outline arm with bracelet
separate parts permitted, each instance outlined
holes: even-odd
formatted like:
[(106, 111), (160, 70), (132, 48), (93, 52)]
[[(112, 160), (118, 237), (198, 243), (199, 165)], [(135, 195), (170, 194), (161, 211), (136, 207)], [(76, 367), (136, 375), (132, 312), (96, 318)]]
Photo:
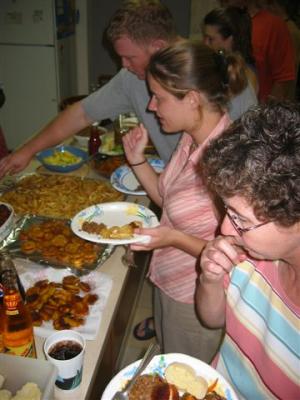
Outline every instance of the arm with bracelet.
[(133, 129), (123, 137), (123, 143), (126, 156), (129, 164), (140, 183), (143, 187), (149, 196), (158, 206), (162, 206), (162, 199), (158, 189), (158, 178), (157, 174), (145, 157), (144, 152), (146, 146), (148, 142), (148, 135), (147, 131), (142, 124), (141, 124)]

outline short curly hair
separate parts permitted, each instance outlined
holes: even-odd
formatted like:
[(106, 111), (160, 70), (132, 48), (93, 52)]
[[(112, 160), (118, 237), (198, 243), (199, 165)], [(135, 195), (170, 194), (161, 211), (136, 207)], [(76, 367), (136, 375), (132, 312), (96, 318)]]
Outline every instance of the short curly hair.
[(244, 198), (253, 208), (256, 217), (260, 220), (269, 220), (287, 227), (300, 221), (300, 105), (295, 103), (274, 101), (270, 103), (254, 107), (246, 112), (240, 119), (235, 121), (221, 136), (211, 142), (204, 152), (201, 162), (201, 173), (209, 189), (216, 193), (222, 198), (229, 198), (237, 195)]
[(148, 43), (153, 40), (161, 39), (169, 42), (175, 40), (177, 35), (174, 20), (169, 9), (158, 0), (125, 0), (112, 17), (106, 31), (106, 35), (109, 41), (113, 43), (121, 37), (126, 36), (137, 43)]

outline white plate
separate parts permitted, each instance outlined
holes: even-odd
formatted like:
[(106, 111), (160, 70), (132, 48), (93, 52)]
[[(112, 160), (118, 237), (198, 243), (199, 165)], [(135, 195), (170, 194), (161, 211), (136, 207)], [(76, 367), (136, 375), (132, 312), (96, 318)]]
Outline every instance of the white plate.
[[(195, 370), (196, 374), (203, 377), (208, 381), (208, 385), (212, 384), (218, 377), (218, 383), (215, 389), (219, 394), (224, 396), (228, 400), (238, 400), (238, 398), (229, 384), (217, 371), (207, 364), (193, 357), (187, 355), (176, 353), (170, 353), (168, 354), (155, 356), (143, 373), (144, 374), (158, 374), (164, 378), (164, 371), (168, 365), (174, 362), (178, 362), (186, 364), (190, 366)], [(126, 367), (117, 374), (110, 382), (102, 395), (101, 400), (111, 400), (115, 393), (123, 388), (127, 381), (131, 379), (141, 360), (139, 360)]]
[(82, 238), (93, 242), (110, 244), (115, 245), (119, 245), (139, 242), (148, 241), (149, 237), (145, 235), (134, 235), (134, 237), (129, 239), (104, 239), (99, 235), (87, 233), (81, 229), (82, 224), (86, 221), (90, 222), (103, 223), (109, 227), (114, 226), (121, 226), (134, 221), (141, 221), (143, 227), (150, 228), (159, 225), (157, 217), (150, 209), (138, 204), (127, 202), (112, 202), (110, 203), (103, 203), (95, 205), (81, 211), (72, 219), (71, 228), (75, 234)]
[[(112, 280), (108, 275), (94, 271), (80, 278), (83, 281), (88, 283), (91, 287), (91, 292), (97, 294), (99, 298), (95, 304), (89, 307), (89, 315), (86, 317), (85, 324), (77, 328), (71, 328), (83, 335), (88, 340), (94, 340), (96, 337), (100, 326), (100, 322), (102, 317), (102, 313), (104, 309), (112, 287)], [(70, 271), (66, 270), (60, 270), (49, 267), (50, 268), (42, 268), (38, 270), (27, 271), (19, 276), (24, 286), (25, 290), (34, 285), (34, 283), (40, 280), (49, 279), (49, 281), (60, 282), (66, 276), (71, 275)], [(34, 327), (34, 333), (38, 336), (45, 338), (57, 330), (53, 329), (52, 322), (44, 322), (40, 327)]]
[[(143, 190), (136, 190), (140, 185), (133, 172), (129, 166), (123, 165), (116, 169), (112, 174), (110, 180), (113, 187), (120, 192), (127, 194), (142, 195), (146, 195), (146, 192)], [(161, 173), (165, 167), (165, 163), (159, 159), (148, 159), (149, 164), (154, 168), (157, 173)]]

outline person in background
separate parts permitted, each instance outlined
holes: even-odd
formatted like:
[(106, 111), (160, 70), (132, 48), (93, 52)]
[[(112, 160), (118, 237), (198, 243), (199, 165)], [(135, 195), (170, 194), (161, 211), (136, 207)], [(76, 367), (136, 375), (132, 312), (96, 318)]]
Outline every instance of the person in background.
[(203, 323), (212, 328), (220, 328), (225, 326), (226, 334), (214, 364), (219, 372), (231, 383), (239, 399), (298, 399), (300, 392), (300, 187), (300, 108), (298, 104), (278, 102), (260, 105), (247, 112), (228, 129), (208, 146), (204, 153), (201, 165), (203, 179), (210, 190), (221, 198), (225, 206), (226, 214), (221, 227), (221, 235), (205, 247), (201, 257), (201, 272), (197, 289), (197, 307)]
[[(300, 29), (296, 22), (297, 22), (297, 17), (299, 18), (300, 9), (299, 4), (294, 1), (288, 0), (266, 0), (267, 2), (268, 9), (275, 14), (281, 17), (285, 21), (291, 36), (295, 54), (295, 65), (296, 77), (299, 77), (300, 53)], [(296, 80), (293, 86), (291, 86), (289, 96), (292, 100), (296, 98)]]
[(259, 88), (258, 99), (262, 102), (266, 101), (271, 97), (279, 99), (288, 99), (296, 78), (295, 73), (295, 57), (291, 38), (287, 26), (282, 18), (271, 13), (267, 8), (264, 0), (219, 0), (221, 5), (225, 7), (230, 6), (236, 6), (247, 9), (252, 21), (252, 46), (257, 72)]
[[(131, 112), (135, 113), (139, 121), (143, 123), (148, 130), (152, 141), (161, 159), (168, 161), (177, 144), (181, 134), (165, 135), (154, 115), (147, 111), (147, 105), (150, 99), (148, 89), (145, 80), (145, 72), (151, 55), (179, 39), (176, 32), (174, 22), (170, 11), (158, 0), (128, 0), (123, 2), (121, 6), (112, 17), (108, 25), (107, 36), (113, 46), (116, 53), (121, 59), (123, 68), (105, 85), (91, 95), (67, 108), (52, 121), (36, 136), (15, 152), (4, 159), (0, 164), (0, 177), (8, 173), (16, 173), (25, 168), (35, 153), (62, 142), (69, 137), (95, 122), (108, 118), (113, 119), (122, 113)], [(242, 110), (239, 103), (240, 114), (252, 104), (241, 99), (241, 104), (246, 106)], [(232, 111), (235, 116), (239, 114), (234, 109), (237, 104), (233, 104)]]
[(144, 123), (151, 133), (151, 139), (160, 156), (164, 161), (168, 161), (181, 135), (163, 135), (154, 116), (146, 112), (149, 96), (148, 90), (145, 81), (145, 70), (152, 54), (178, 38), (175, 27), (174, 21), (170, 12), (159, 0), (129, 0), (124, 2), (112, 17), (109, 23), (106, 34), (121, 60), (123, 68), (105, 85), (84, 99), (72, 105), (62, 112), (52, 121), (36, 136), (0, 163), (0, 176), (9, 173), (16, 173), (25, 168), (35, 153), (59, 143), (95, 122), (108, 118), (115, 119), (119, 114), (127, 112), (134, 112), (140, 121)]
[(220, 342), (222, 331), (206, 329), (202, 326), (195, 312), (196, 261), (206, 242), (214, 237), (218, 224), (218, 215), (198, 173), (197, 166), (201, 159), (203, 150), (210, 140), (221, 133), (231, 122), (227, 112), (229, 98), (241, 92), (248, 85), (242, 56), (215, 52), (207, 46), (197, 41), (180, 41), (154, 54), (151, 58), (148, 68), (147, 79), (151, 94), (151, 100), (147, 108), (156, 115), (164, 131), (168, 134), (178, 130), (184, 132), (175, 152), (163, 172), (158, 176), (145, 157), (144, 150), (148, 140), (147, 130), (142, 125), (134, 129), (124, 136), (123, 142), (126, 155), (129, 164), (150, 198), (163, 210), (159, 227), (151, 229), (138, 229), (137, 233), (150, 236), (148, 243), (130, 245), (133, 250), (154, 250), (148, 275), (154, 286), (154, 316), (157, 338), (163, 352), (176, 352), (188, 354), (209, 362), (215, 353)]
[(246, 70), (249, 83), (250, 83), (257, 94), (258, 90), (258, 84), (255, 63), (255, 61), (252, 50), (251, 33), (251, 19), (247, 11), (237, 7), (229, 7), (225, 8), (216, 8), (209, 12), (203, 19), (202, 27), (204, 42), (206, 44), (215, 50), (222, 50), (234, 52), (239, 52), (243, 57), (246, 63)]

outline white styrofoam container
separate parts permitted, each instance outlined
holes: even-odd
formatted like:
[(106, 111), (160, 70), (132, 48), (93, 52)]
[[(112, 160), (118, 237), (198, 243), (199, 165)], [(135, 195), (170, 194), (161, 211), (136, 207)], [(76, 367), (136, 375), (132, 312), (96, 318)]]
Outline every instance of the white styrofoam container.
[(36, 359), (11, 355), (0, 354), (0, 373), (5, 379), (2, 389), (6, 389), (10, 391), (14, 394), (23, 387), (22, 386), (29, 382), (37, 383), (42, 393), (42, 400), (54, 400), (54, 386), (57, 375), (57, 368), (49, 362), (45, 360)]

